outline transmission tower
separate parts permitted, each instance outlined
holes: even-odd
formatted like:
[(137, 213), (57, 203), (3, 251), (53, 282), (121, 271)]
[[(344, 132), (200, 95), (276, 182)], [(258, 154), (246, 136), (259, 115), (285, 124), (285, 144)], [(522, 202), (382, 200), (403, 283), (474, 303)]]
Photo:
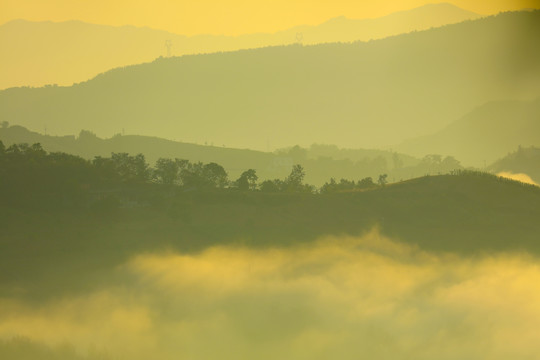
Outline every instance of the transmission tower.
[(167, 57), (171, 57), (171, 55), (172, 41), (170, 40), (166, 40), (165, 45), (167, 52)]

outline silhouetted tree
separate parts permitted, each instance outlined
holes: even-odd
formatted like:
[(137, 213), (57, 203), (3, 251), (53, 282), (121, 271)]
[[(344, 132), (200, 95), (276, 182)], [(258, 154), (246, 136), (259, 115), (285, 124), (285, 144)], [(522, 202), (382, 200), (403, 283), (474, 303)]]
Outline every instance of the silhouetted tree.
[(329, 182), (325, 182), (325, 184), (321, 187), (320, 192), (321, 193), (331, 193), (337, 191), (338, 187), (338, 186), (335, 179), (333, 178), (331, 178)]
[(224, 168), (220, 165), (216, 163), (210, 163), (205, 165), (203, 169), (205, 177), (211, 185), (212, 187), (223, 188), (228, 184), (228, 175)]
[(183, 164), (183, 165), (180, 171), (180, 177), (182, 181), (183, 186), (188, 187), (205, 187), (203, 172), (203, 165), (201, 162), (193, 163), (187, 162)]
[(372, 188), (376, 186), (371, 177), (367, 177), (358, 181), (356, 186), (360, 189), (365, 189)]
[(256, 171), (253, 169), (249, 169), (245, 171), (241, 174), (241, 175), (235, 182), (235, 183), (239, 190), (245, 191), (250, 190), (255, 190), (255, 189), (257, 185), (258, 176), (256, 175)]
[(138, 154), (135, 156), (131, 156), (126, 153), (112, 153), (111, 157), (113, 162), (115, 166), (115, 169), (121, 180), (125, 182), (135, 182), (142, 183), (146, 182), (149, 178), (150, 173), (148, 164), (146, 163), (145, 158), (143, 154)]
[(93, 132), (86, 130), (81, 130), (79, 134), (78, 139), (80, 141), (86, 142), (98, 140), (98, 137)]
[(163, 158), (159, 158), (156, 162), (155, 170), (153, 172), (154, 178), (160, 183), (170, 185), (174, 183), (178, 179), (179, 165), (177, 161), (171, 159)]
[(295, 165), (294, 165), (292, 170), (290, 174), (286, 179), (285, 182), (286, 190), (289, 191), (301, 191), (303, 186), (302, 183), (305, 176), (305, 172), (302, 166), (298, 164), (297, 164)]
[(378, 184), (381, 186), (385, 186), (387, 183), (387, 176), (389, 175), (385, 174), (383, 174), (379, 176), (378, 180)]
[(120, 181), (120, 178), (116, 170), (115, 164), (111, 158), (105, 158), (100, 156), (97, 156), (92, 160), (92, 164), (96, 172), (96, 174), (100, 181), (110, 182), (111, 181)]
[(441, 165), (441, 170), (445, 172), (447, 172), (461, 168), (461, 166), (460, 162), (453, 157), (451, 156), (447, 156), (442, 160)]
[(215, 163), (204, 164), (200, 162), (197, 163), (183, 162), (179, 164), (180, 170), (180, 177), (184, 186), (202, 188), (224, 188), (228, 182), (228, 176), (223, 167)]
[(278, 179), (273, 179), (275, 180), (266, 180), (262, 182), (259, 186), (260, 190), (263, 192), (278, 192), (283, 191), (284, 185), (283, 181), (282, 181)]
[(437, 154), (427, 154), (421, 161), (420, 165), (425, 167), (429, 173), (433, 173), (436, 172), (440, 165), (442, 160), (442, 156)]
[(354, 190), (357, 186), (354, 181), (347, 180), (342, 178), (339, 183), (336, 182), (334, 178), (331, 178), (329, 184), (328, 182), (324, 184), (321, 188), (320, 192), (323, 193), (329, 193), (339, 191), (349, 191)]

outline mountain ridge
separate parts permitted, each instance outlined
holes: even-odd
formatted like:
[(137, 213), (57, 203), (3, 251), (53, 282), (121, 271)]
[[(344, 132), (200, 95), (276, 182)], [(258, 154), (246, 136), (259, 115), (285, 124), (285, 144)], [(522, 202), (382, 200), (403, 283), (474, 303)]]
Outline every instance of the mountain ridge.
[[(297, 33), (302, 32), (301, 41), (306, 44), (341, 41), (366, 40), (447, 24), (477, 17), (474, 13), (453, 9), (449, 11), (445, 6), (423, 7), (401, 12), (390, 18), (386, 17), (365, 20), (343, 19), (333, 23), (334, 27), (324, 23), (313, 26), (303, 25), (272, 33), (259, 33), (236, 36), (230, 36), (203, 34), (187, 36), (147, 27), (137, 27), (129, 25), (115, 26), (92, 24), (76, 20), (61, 22), (32, 22), (25, 20), (16, 20), (0, 25), (0, 46), (5, 54), (0, 61), (0, 89), (18, 86), (42, 86), (46, 84), (68, 85), (87, 80), (100, 73), (116, 67), (148, 62), (158, 57), (167, 55), (166, 41), (171, 40), (171, 54), (177, 55), (205, 53), (290, 44), (297, 42)], [(34, 62), (35, 57), (42, 59), (44, 64)], [(15, 39), (25, 39), (16, 43), (11, 40)], [(88, 56), (94, 60), (88, 64)]]
[[(375, 148), (398, 143), (412, 137), (434, 133), (479, 105), (500, 98), (528, 98), (540, 94), (540, 49), (535, 45), (540, 33), (540, 11), (532, 12), (514, 12), (424, 31), (368, 42), (306, 46), (295, 45), (158, 59), (151, 63), (111, 70), (83, 83), (68, 87), (16, 88), (0, 91), (0, 118), (33, 129), (47, 127), (56, 134), (76, 133), (82, 129), (89, 129), (99, 135), (107, 137), (127, 129), (129, 133), (179, 139), (185, 142), (212, 142), (232, 147), (262, 149), (270, 143), (274, 149), (298, 144), (303, 147), (313, 143), (328, 143), (347, 148)], [(505, 50), (513, 56), (501, 56), (501, 49)]]

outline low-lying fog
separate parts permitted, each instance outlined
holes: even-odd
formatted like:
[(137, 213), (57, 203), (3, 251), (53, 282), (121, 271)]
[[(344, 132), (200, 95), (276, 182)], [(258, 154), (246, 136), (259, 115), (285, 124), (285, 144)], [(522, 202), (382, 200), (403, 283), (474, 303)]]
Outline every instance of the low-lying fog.
[(83, 296), (51, 300), (38, 306), (15, 299), (0, 299), (0, 335), (5, 350), (15, 336), (21, 336), (54, 349), (69, 342), (83, 356), (104, 352), (114, 359), (272, 359), (463, 359), (540, 359), (540, 261), (526, 254), (503, 254), (464, 258), (453, 255), (429, 253), (388, 240), (374, 231), (361, 238), (342, 237), (322, 239), (315, 244), (268, 250), (225, 247), (215, 247), (195, 255), (168, 253), (140, 255), (116, 270), (124, 280)]

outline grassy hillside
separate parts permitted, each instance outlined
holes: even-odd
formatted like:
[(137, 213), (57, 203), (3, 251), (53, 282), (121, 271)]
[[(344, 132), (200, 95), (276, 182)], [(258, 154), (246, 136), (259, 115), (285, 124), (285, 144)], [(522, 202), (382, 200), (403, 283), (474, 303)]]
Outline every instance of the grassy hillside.
[(472, 165), (480, 167), (492, 162), (520, 146), (540, 145), (540, 98), (533, 101), (503, 101), (491, 102), (479, 107), (435, 134), (407, 141), (396, 148), (400, 151), (420, 156), (431, 153), (445, 154), (457, 157), (467, 165)]
[(534, 182), (540, 183), (540, 148), (536, 147), (519, 147), (517, 151), (510, 153), (506, 156), (496, 161), (487, 168), (487, 170), (494, 173), (507, 172), (518, 174), (525, 174), (531, 177)]
[(116, 27), (83, 23), (78, 21), (72, 21), (59, 23), (16, 20), (0, 26), (0, 46), (3, 55), (0, 59), (0, 89), (18, 86), (43, 86), (47, 84), (69, 85), (86, 80), (112, 68), (152, 61), (156, 58), (168, 54), (164, 42), (171, 40), (171, 54), (176, 55), (193, 54), (290, 44), (296, 41), (296, 35), (299, 31), (303, 34), (303, 43), (310, 44), (343, 41), (351, 41), (376, 39), (411, 31), (427, 29), (478, 17), (478, 15), (448, 4), (434, 4), (376, 19), (360, 20), (336, 18), (317, 26), (301, 26), (271, 34), (254, 34), (234, 37), (228, 36), (201, 35), (188, 37), (158, 30), (128, 26)]
[(540, 34), (540, 11), (503, 14), (496, 16), (365, 43), (304, 46), (297, 45), (156, 60), (152, 63), (112, 70), (90, 81), (69, 87), (23, 88), (8, 89), (0, 92), (0, 118), (35, 130), (47, 127), (52, 134), (72, 134), (87, 128), (101, 136), (110, 136), (125, 129), (128, 134), (149, 135), (177, 139), (187, 142), (207, 142), (234, 147), (258, 149), (277, 148), (299, 144), (304, 147), (314, 143), (328, 143), (350, 148), (368, 148), (397, 143), (409, 138), (435, 132), (480, 104), (497, 99), (537, 97), (540, 92), (540, 48), (536, 45)]
[(122, 207), (106, 201), (77, 209), (42, 209), (0, 205), (0, 225), (2, 229), (0, 260), (0, 292), (30, 297), (92, 288), (96, 280), (133, 255), (167, 249), (194, 253), (215, 244), (232, 244), (260, 248), (291, 245), (311, 241), (325, 235), (359, 235), (378, 225), (381, 232), (399, 241), (419, 245), (422, 249), (471, 255), (496, 251), (527, 251), (539, 254), (540, 188), (484, 174), (463, 173), (459, 175), (425, 177), (390, 185), (374, 190), (328, 194), (270, 193), (226, 191), (205, 192), (162, 189), (152, 186), (138, 190), (146, 193), (146, 203), (140, 206)]

